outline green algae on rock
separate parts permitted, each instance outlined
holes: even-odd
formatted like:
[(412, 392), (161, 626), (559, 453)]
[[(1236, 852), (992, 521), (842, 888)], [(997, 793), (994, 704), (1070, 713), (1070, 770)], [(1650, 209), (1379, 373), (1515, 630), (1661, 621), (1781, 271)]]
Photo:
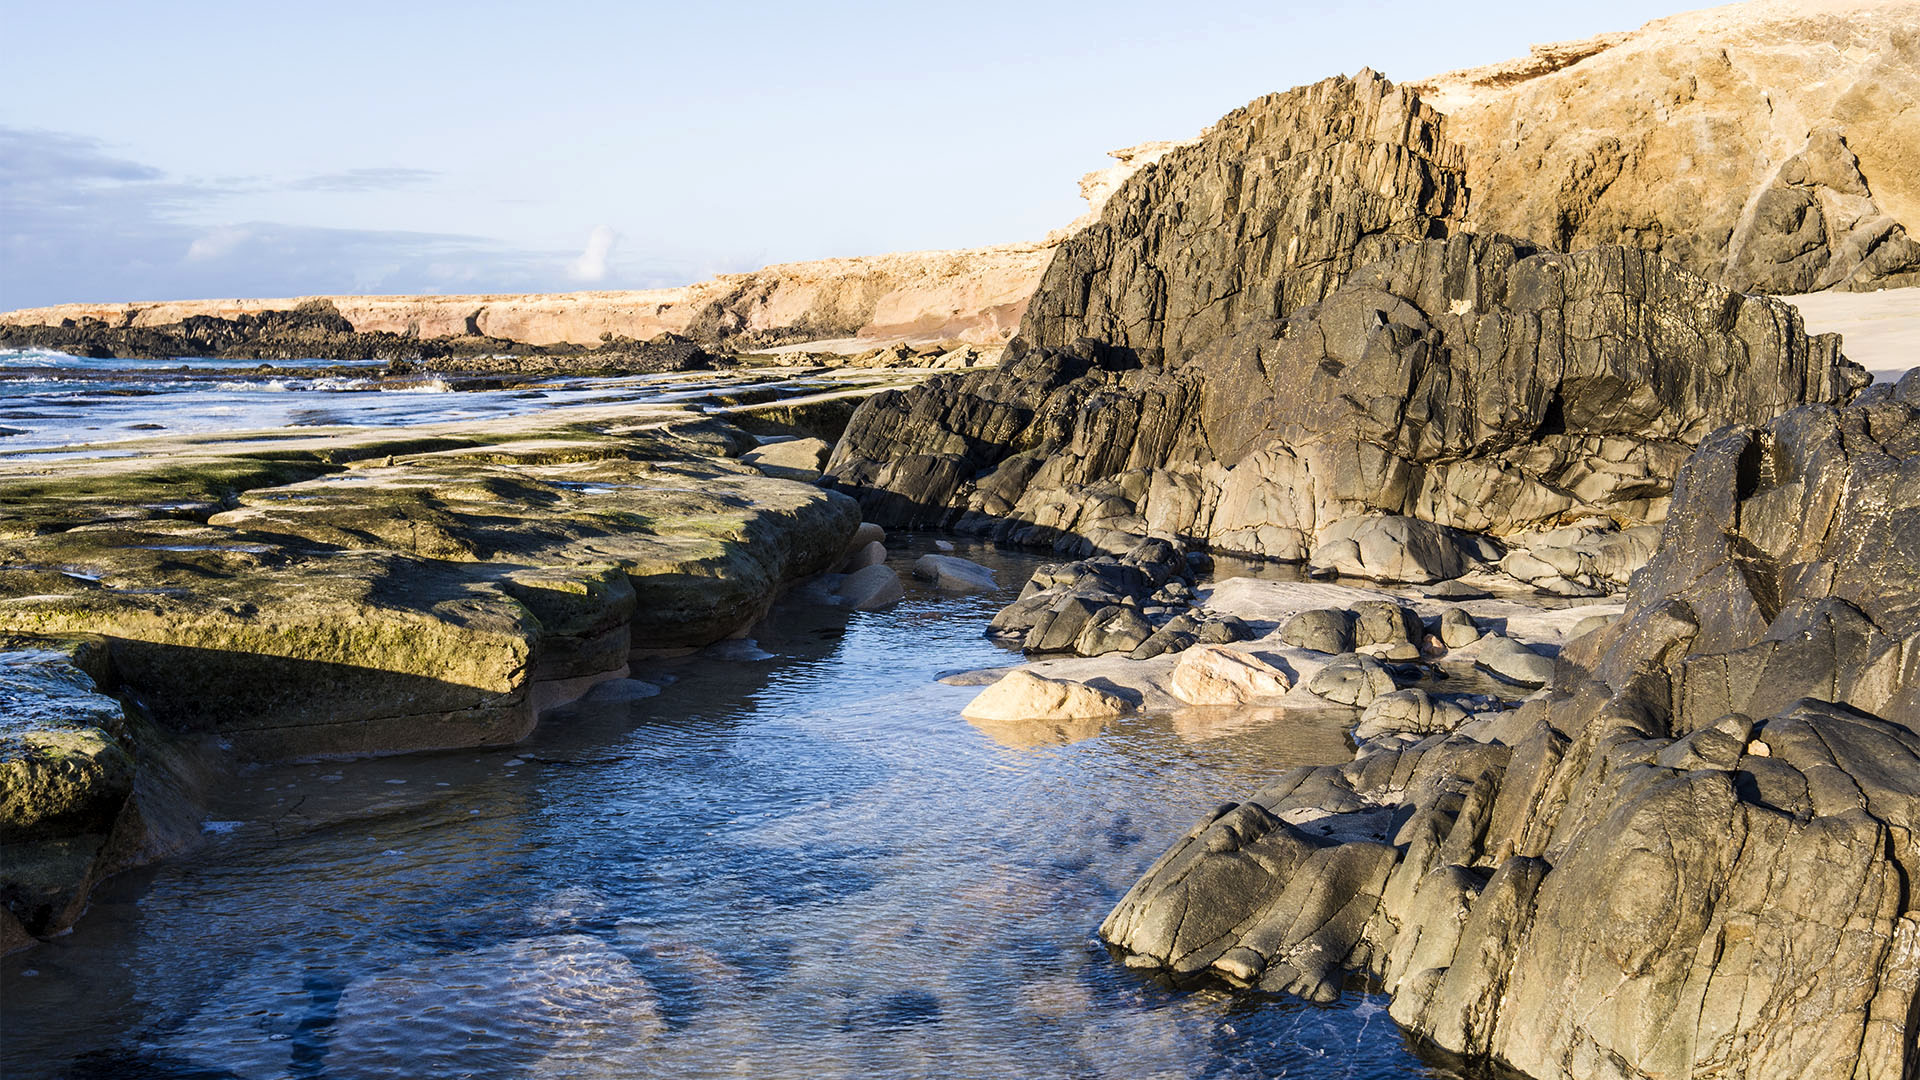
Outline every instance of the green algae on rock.
[(23, 508), (0, 541), (0, 630), (55, 639), (91, 635), (103, 639), (107, 677), (169, 729), (217, 734), (251, 757), (363, 753), (511, 743), (535, 723), (533, 683), (622, 672), (632, 651), (702, 645), (749, 625), (786, 581), (822, 570), (841, 553), (858, 520), (851, 499), (767, 476), (725, 458), (752, 442), (736, 430), (675, 408), (570, 410), (490, 425), (162, 441), (133, 458), (94, 455), (75, 461), (0, 460), (0, 504)]

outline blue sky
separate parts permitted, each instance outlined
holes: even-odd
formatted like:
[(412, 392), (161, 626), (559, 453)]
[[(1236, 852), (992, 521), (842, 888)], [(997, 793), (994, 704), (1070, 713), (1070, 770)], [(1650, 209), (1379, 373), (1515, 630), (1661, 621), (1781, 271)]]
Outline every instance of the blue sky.
[(439, 292), (647, 288), (778, 261), (1035, 239), (1080, 213), (1076, 178), (1108, 163), (1104, 151), (1152, 139), (1183, 138), (1254, 96), (1368, 66), (1400, 80), (1521, 55), (1529, 44), (1631, 28), (1681, 7), (1634, 0), (1599, 5), (1421, 0), (1239, 4), (976, 2), (961, 4), (443, 4), (67, 3), (8, 4), (7, 92), (0, 96), (0, 309), (60, 302), (348, 292)]

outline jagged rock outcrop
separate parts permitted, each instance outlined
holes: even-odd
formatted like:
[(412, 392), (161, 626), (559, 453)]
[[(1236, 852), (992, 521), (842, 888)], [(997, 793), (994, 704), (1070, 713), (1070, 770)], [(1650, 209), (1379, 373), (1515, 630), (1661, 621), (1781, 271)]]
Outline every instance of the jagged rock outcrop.
[[(1355, 550), (1325, 548), (1330, 565), (1385, 578), (1434, 581), (1501, 556), (1461, 530), (1527, 542), (1524, 532), (1597, 519), (1596, 530), (1544, 533), (1548, 571), (1619, 581), (1648, 553), (1641, 527), (1662, 521), (1677, 466), (1706, 433), (1725, 423), (1760, 423), (1802, 402), (1844, 402), (1867, 381), (1828, 337), (1808, 337), (1788, 304), (1730, 292), (1631, 248), (1561, 254), (1471, 234), (1411, 244), (1353, 273), (1323, 300), (1283, 319), (1255, 318), (1212, 340), (1186, 363), (1142, 361), (1131, 351), (1084, 340), (1065, 348), (1011, 348), (1001, 370), (942, 378), (872, 398), (856, 413), (828, 468), (877, 522), (942, 523), (1014, 543), (1045, 544), (1076, 537), (1095, 549), (1122, 551), (1149, 533), (1184, 538), (1221, 550), (1299, 561), (1342, 539)], [(1432, 525), (1370, 561), (1358, 538), (1377, 532), (1340, 524), (1361, 515), (1399, 515)]]
[(1682, 471), (1658, 556), (1634, 579), (1625, 618), (1570, 648), (1554, 690), (1500, 725), (1505, 738), (1439, 734), (1413, 744), (1368, 744), (1350, 765), (1298, 770), (1197, 827), (1146, 874), (1103, 924), (1101, 932), (1133, 965), (1323, 999), (1336, 995), (1342, 968), (1370, 968), (1393, 994), (1393, 1017), (1446, 1052), (1539, 1077), (1909, 1080), (1920, 1072), (1920, 784), (1920, 378), (1845, 409), (1808, 405), (1762, 426), (1734, 425), (1707, 438)]
[(1737, 290), (1792, 293), (1920, 284), (1920, 247), (1910, 229), (1920, 223), (1920, 8), (1903, 0), (1756, 0), (1657, 20), (1633, 32), (1541, 47), (1522, 60), (1436, 76), (1413, 85), (1424, 100), (1446, 115), (1447, 134), (1466, 149), (1470, 228), (1507, 233), (1567, 251), (1616, 243), (1640, 247)]
[(1057, 248), (1020, 328), (1029, 346), (1063, 347), (1082, 337), (1093, 337), (1151, 360), (1181, 361), (1248, 320), (1278, 317), (1323, 297), (1356, 267), (1383, 256), (1405, 241), (1444, 235), (1466, 207), (1461, 154), (1441, 136), (1439, 116), (1410, 93), (1369, 71), (1259, 98), (1219, 120), (1198, 142), (1174, 149), (1111, 194), (1099, 219)]

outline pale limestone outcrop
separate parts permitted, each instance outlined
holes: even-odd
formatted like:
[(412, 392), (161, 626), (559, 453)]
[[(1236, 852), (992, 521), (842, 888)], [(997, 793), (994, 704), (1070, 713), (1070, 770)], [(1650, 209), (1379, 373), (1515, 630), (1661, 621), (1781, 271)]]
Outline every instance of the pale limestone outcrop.
[(1529, 58), (1430, 77), (1411, 86), (1447, 118), (1446, 133), (1467, 149), (1468, 227), (1507, 233), (1566, 251), (1612, 243), (1640, 247), (1736, 289), (1796, 293), (1826, 288), (1920, 284), (1920, 246), (1909, 233), (1920, 221), (1920, 7), (1902, 0), (1757, 0), (1654, 20), (1636, 31), (1536, 48)]

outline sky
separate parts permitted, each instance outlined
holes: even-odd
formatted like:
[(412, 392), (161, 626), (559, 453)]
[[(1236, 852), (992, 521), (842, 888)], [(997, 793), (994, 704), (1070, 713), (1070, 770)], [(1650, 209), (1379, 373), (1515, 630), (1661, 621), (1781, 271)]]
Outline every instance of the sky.
[(656, 288), (781, 261), (1034, 240), (1082, 213), (1077, 177), (1110, 163), (1105, 151), (1155, 139), (1182, 139), (1255, 96), (1367, 67), (1404, 80), (1523, 55), (1529, 45), (1630, 28), (1693, 5), (1632, 0), (1590, 4), (1465, 0), (1109, 2), (825, 3), (335, 3), (331, 4), (10, 2), (0, 125), (0, 310), (55, 303), (348, 293), (441, 293)]

